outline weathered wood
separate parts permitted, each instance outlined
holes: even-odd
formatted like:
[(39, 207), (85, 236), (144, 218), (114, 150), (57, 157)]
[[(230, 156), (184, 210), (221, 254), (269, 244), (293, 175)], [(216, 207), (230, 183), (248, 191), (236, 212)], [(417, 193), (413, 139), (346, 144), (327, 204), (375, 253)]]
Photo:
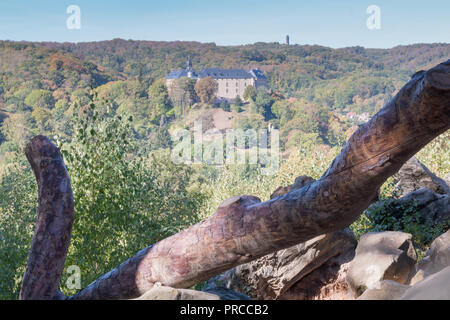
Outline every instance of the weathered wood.
[(450, 60), (426, 72), (417, 73), (388, 104), (369, 121), (357, 130), (323, 176), (318, 180), (300, 189), (294, 190), (285, 195), (263, 202), (252, 196), (233, 197), (224, 202), (211, 217), (181, 232), (144, 249), (76, 294), (71, 299), (122, 299), (135, 298), (148, 290), (157, 282), (174, 287), (185, 288), (233, 267), (250, 261), (270, 253), (311, 239), (321, 234), (339, 230), (351, 224), (368, 206), (385, 180), (399, 170), (405, 162), (435, 137), (450, 128)]
[(26, 270), (23, 281), (19, 298), (23, 300), (36, 299), (51, 299), (58, 293), (60, 280), (70, 240), (74, 216), (74, 203), (70, 180), (61, 155), (57, 147), (50, 142), (48, 138), (41, 136), (37, 136), (28, 143), (25, 149), (25, 153), (35, 175), (38, 186), (39, 197), (38, 214)]

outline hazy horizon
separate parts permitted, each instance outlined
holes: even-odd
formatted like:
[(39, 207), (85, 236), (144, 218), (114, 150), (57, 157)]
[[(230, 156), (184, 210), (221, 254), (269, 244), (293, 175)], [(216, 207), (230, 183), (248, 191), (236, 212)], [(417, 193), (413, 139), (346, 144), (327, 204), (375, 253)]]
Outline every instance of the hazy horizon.
[[(62, 43), (78, 44), (100, 42), (106, 42), (118, 40), (128, 41), (145, 42), (168, 43), (172, 43), (176, 42), (183, 43), (198, 43), (204, 45), (209, 44), (213, 44), (219, 47), (230, 47), (251, 46), (259, 43), (268, 44), (277, 44), (283, 45), (283, 42), (265, 42), (261, 41), (252, 43), (239, 44), (235, 45), (226, 45), (218, 44), (214, 42), (205, 42), (194, 40), (173, 40), (169, 41), (159, 40), (152, 40), (148, 39), (146, 40), (138, 39), (140, 40), (133, 39), (115, 38), (110, 39), (104, 39), (89, 41), (77, 41), (79, 42), (71, 41), (38, 41), (20, 40), (0, 39), (0, 41), (16, 42), (33, 43), (55, 43), (64, 44)], [(383, 50), (387, 50), (392, 49), (398, 47), (403, 47), (419, 45), (435, 45), (437, 44), (450, 45), (450, 42), (419, 42), (421, 43), (400, 44), (389, 47), (376, 48), (372, 47), (365, 47), (360, 45), (356, 45), (343, 47), (332, 47), (324, 45), (318, 44), (307, 44), (309, 43), (299, 44), (291, 43), (290, 46), (319, 46), (336, 50), (354, 47), (363, 47), (364, 49)]]
[[(387, 49), (397, 46), (418, 44), (450, 43), (450, 20), (447, 15), (450, 10), (450, 2), (443, 0), (437, 0), (426, 2), (415, 0), (400, 0), (395, 2), (386, 0), (366, 1), (348, 0), (344, 1), (318, 0), (313, 3), (295, 0), (272, 1), (268, 0), (239, 0), (217, 1), (195, 0), (190, 1), (174, 0), (165, 2), (136, 0), (125, 2), (116, 1), (58, 0), (48, 0), (34, 1), (17, 0), (0, 2), (0, 39), (14, 41), (45, 42), (69, 42), (74, 43), (100, 41), (107, 41), (117, 38), (139, 41), (149, 41), (214, 43), (219, 46), (237, 46), (260, 42), (271, 43), (284, 43), (286, 35), (289, 35), (291, 44), (319, 45), (336, 49), (357, 46), (376, 49)], [(78, 25), (74, 24), (74, 4), (79, 13)], [(72, 23), (75, 28), (69, 28), (67, 23)], [(371, 18), (377, 16), (377, 24)], [(375, 13), (373, 6), (380, 11)]]

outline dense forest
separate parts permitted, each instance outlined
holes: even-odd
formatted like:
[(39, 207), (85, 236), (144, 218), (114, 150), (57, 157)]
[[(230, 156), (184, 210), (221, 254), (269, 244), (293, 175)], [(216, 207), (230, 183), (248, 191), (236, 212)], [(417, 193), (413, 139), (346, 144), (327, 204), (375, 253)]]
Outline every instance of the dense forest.
[[(252, 194), (266, 200), (277, 187), (290, 184), (299, 174), (319, 178), (353, 132), (384, 106), (415, 73), (450, 59), (450, 44), (419, 44), (388, 49), (367, 49), (360, 47), (334, 49), (318, 46), (263, 43), (241, 46), (218, 46), (213, 43), (181, 42), (156, 42), (115, 39), (111, 41), (83, 43), (40, 43), (0, 41), (0, 299), (17, 298), (29, 248), (36, 216), (37, 192), (33, 174), (23, 155), (23, 147), (30, 138), (38, 134), (47, 135), (61, 148), (73, 186), (75, 201), (75, 224), (66, 266), (77, 265), (84, 271), (81, 284), (86, 285), (147, 245), (177, 232), (211, 214), (220, 202), (232, 195)], [(230, 121), (229, 127), (237, 129), (256, 129), (272, 127), (279, 129), (282, 161), (276, 175), (260, 175), (261, 165), (231, 165), (216, 167), (203, 164), (174, 164), (169, 157), (173, 143), (170, 133), (177, 128), (191, 129), (195, 120), (202, 119), (205, 129), (214, 127), (217, 111), (223, 111)], [(162, 78), (171, 70), (184, 68), (189, 56), (196, 70), (208, 67), (258, 69), (267, 74), (270, 90), (246, 90), (246, 95), (232, 102), (204, 103), (190, 82), (182, 82), (183, 93), (169, 93)], [(419, 231), (413, 227), (418, 221), (388, 226), (364, 215), (351, 226), (356, 235), (375, 230), (392, 228), (414, 230), (415, 240), (423, 252), (445, 226), (429, 226)], [(449, 133), (445, 133), (427, 146), (417, 157), (436, 174), (443, 177), (450, 173)], [(381, 188), (380, 199), (396, 198), (392, 178)], [(65, 294), (73, 293), (70, 288), (62, 287)]]
[[(0, 42), (1, 67), (0, 90), (0, 105), (2, 125), (2, 141), (9, 142), (2, 146), (1, 153), (38, 132), (45, 133), (68, 131), (64, 121), (70, 117), (73, 105), (86, 106), (94, 88), (99, 98), (110, 101), (118, 113), (126, 113), (134, 117), (133, 127), (137, 136), (146, 137), (155, 130), (163, 113), (170, 118), (181, 113), (175, 109), (179, 106), (164, 97), (164, 88), (158, 87), (158, 81), (173, 69), (184, 68), (187, 57), (191, 57), (195, 69), (207, 67), (238, 68), (259, 68), (265, 72), (269, 79), (272, 92), (271, 96), (261, 94), (253, 99), (257, 106), (253, 116), (246, 120), (239, 116), (236, 121), (249, 126), (265, 126), (264, 120), (270, 120), (283, 131), (284, 142), (288, 142), (287, 135), (301, 123), (308, 123), (311, 116), (315, 123), (304, 130), (309, 134), (317, 133), (320, 141), (332, 145), (342, 142), (339, 136), (353, 125), (358, 124), (358, 119), (366, 120), (383, 106), (409, 78), (415, 72), (428, 68), (449, 57), (450, 46), (446, 44), (418, 45), (399, 47), (387, 50), (354, 47), (334, 50), (326, 47), (258, 43), (245, 46), (227, 47), (191, 42), (147, 42), (116, 39), (111, 41), (75, 44), (69, 43), (48, 43)], [(301, 119), (307, 109), (306, 119)], [(292, 145), (297, 143), (294, 135)]]

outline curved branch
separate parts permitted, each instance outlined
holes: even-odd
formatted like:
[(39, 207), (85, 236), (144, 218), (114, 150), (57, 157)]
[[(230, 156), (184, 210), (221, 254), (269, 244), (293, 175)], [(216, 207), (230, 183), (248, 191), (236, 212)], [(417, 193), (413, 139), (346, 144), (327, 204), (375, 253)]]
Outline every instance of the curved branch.
[(60, 280), (70, 240), (74, 216), (74, 204), (70, 180), (61, 155), (57, 147), (50, 142), (48, 138), (41, 136), (35, 136), (28, 144), (25, 149), (25, 153), (35, 175), (38, 186), (39, 197), (38, 214), (26, 271), (24, 277), (19, 298), (23, 300), (34, 299), (51, 299), (58, 294)]
[(322, 234), (339, 230), (351, 224), (368, 206), (385, 180), (399, 170), (406, 161), (434, 138), (450, 128), (450, 60), (428, 71), (416, 74), (388, 104), (369, 121), (357, 130), (323, 176), (318, 180), (300, 189), (294, 190), (285, 195), (263, 202), (252, 196), (233, 197), (224, 202), (211, 217), (183, 231), (144, 249), (76, 294), (72, 299), (123, 299), (134, 298), (147, 291), (157, 282), (174, 287), (185, 288), (233, 267), (253, 260), (272, 252), (303, 242)]

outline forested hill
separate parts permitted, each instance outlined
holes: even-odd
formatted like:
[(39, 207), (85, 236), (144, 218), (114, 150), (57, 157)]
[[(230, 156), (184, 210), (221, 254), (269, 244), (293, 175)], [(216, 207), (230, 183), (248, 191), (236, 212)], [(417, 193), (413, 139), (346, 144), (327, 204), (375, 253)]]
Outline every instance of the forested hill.
[[(449, 57), (450, 53), (450, 44), (417, 44), (409, 46), (400, 46), (390, 49), (366, 49), (362, 47), (354, 47), (335, 49), (314, 45), (292, 45), (288, 46), (276, 43), (257, 43), (249, 45), (235, 46), (218, 46), (213, 43), (183, 42), (158, 42), (115, 39), (110, 41), (106, 41), (82, 43), (40, 43), (36, 45), (57, 49), (73, 54), (81, 59), (93, 62), (105, 68), (112, 73), (118, 75), (136, 76), (141, 70), (146, 74), (156, 77), (162, 77), (172, 69), (185, 67), (186, 57), (190, 56), (195, 67), (199, 69), (206, 67), (239, 68), (244, 67), (257, 67), (271, 74), (274, 81), (280, 76), (289, 76), (284, 79), (288, 85), (281, 88), (294, 90), (308, 84), (308, 80), (318, 80), (333, 79), (340, 77), (349, 72), (362, 71), (371, 71), (375, 72), (396, 70), (410, 73), (420, 69), (427, 68)], [(306, 82), (293, 80), (305, 80)]]
[[(91, 89), (96, 87), (99, 95), (115, 104), (116, 109), (133, 115), (135, 120), (134, 128), (139, 136), (146, 136), (158, 123), (162, 111), (170, 118), (175, 113), (159, 93), (161, 88), (155, 85), (151, 94), (149, 87), (172, 70), (185, 67), (187, 57), (191, 58), (194, 68), (198, 70), (205, 67), (238, 68), (259, 68), (265, 72), (276, 98), (271, 100), (263, 96), (259, 106), (266, 121), (270, 118), (278, 118), (276, 125), (281, 126), (287, 123), (282, 121), (305, 113), (305, 109), (316, 110), (311, 114), (323, 114), (324, 109), (341, 115), (352, 114), (372, 114), (385, 104), (410, 77), (415, 72), (430, 67), (450, 58), (450, 44), (418, 44), (387, 49), (367, 49), (360, 47), (335, 49), (314, 45), (284, 45), (276, 43), (260, 43), (238, 46), (218, 46), (213, 43), (183, 42), (156, 42), (115, 39), (110, 41), (82, 43), (39, 43), (0, 41), (0, 120), (2, 127), (0, 140), (18, 143), (35, 134), (68, 131), (64, 119), (68, 119), (74, 101), (83, 106), (89, 103)], [(328, 116), (313, 121), (322, 123), (315, 130), (326, 142), (330, 142), (328, 130), (331, 126)], [(291, 128), (299, 127), (298, 121), (285, 126), (284, 138), (288, 136)], [(0, 155), (13, 146), (1, 145)], [(272, 104), (279, 96), (287, 103)], [(298, 105), (292, 105), (290, 98), (294, 98)], [(312, 122), (308, 118), (305, 123)]]
[[(243, 46), (217, 46), (211, 43), (126, 41), (118, 40), (76, 44), (60, 43), (0, 42), (0, 299), (18, 299), (36, 220), (38, 186), (23, 151), (26, 142), (35, 135), (44, 134), (61, 149), (69, 175), (74, 196), (75, 219), (65, 267), (76, 265), (82, 270), (81, 287), (86, 286), (145, 247), (181, 231), (214, 213), (225, 199), (238, 195), (253, 195), (263, 200), (270, 199), (273, 189), (283, 193), (291, 185), (320, 179), (354, 131), (389, 100), (416, 72), (450, 59), (450, 44), (420, 44), (383, 50), (358, 47), (334, 49), (319, 46), (260, 43)], [(379, 206), (372, 213), (364, 214), (350, 226), (357, 237), (365, 233), (389, 230), (411, 233), (423, 256), (433, 240), (444, 231), (440, 222), (429, 223), (417, 210), (425, 214), (436, 208), (445, 195), (419, 192), (412, 203), (405, 197), (404, 202), (392, 202), (411, 185), (420, 186), (415, 178), (400, 188), (393, 177), (380, 188)], [(172, 69), (185, 68), (188, 56), (197, 70), (207, 67), (238, 68), (260, 68), (269, 78), (270, 90), (257, 90), (249, 85), (242, 96), (229, 102), (213, 100), (215, 82), (210, 79), (195, 80), (184, 78), (176, 80), (169, 93), (163, 78)], [(206, 135), (213, 128), (225, 133), (230, 129), (270, 129), (270, 153), (258, 152), (258, 163), (229, 164), (228, 147), (236, 147), (225, 140), (218, 134)], [(202, 163), (178, 163), (173, 156), (181, 145), (170, 136), (177, 129), (193, 129), (194, 120), (202, 123)], [(437, 176), (445, 178), (449, 176), (450, 140), (448, 131), (426, 146), (416, 157)], [(66, 296), (74, 294), (72, 273), (68, 269), (62, 275), (61, 288)], [(257, 140), (246, 134), (247, 159), (255, 149), (253, 143)], [(211, 151), (227, 162), (210, 165)], [(271, 163), (270, 154), (281, 155)], [(268, 167), (277, 171), (266, 175)], [(428, 172), (423, 180), (429, 186)]]
[(171, 70), (185, 67), (186, 60), (189, 55), (196, 69), (207, 67), (238, 68), (261, 68), (269, 77), (273, 88), (289, 95), (301, 94), (300, 90), (304, 90), (319, 85), (323, 90), (319, 94), (329, 95), (327, 89), (338, 90), (329, 104), (336, 105), (346, 103), (354, 96), (363, 92), (347, 92), (359, 87), (367, 91), (368, 96), (384, 92), (390, 95), (397, 82), (405, 82), (411, 74), (419, 70), (428, 68), (450, 57), (450, 44), (419, 44), (408, 46), (401, 46), (390, 49), (367, 49), (360, 47), (354, 47), (335, 49), (319, 46), (301, 45), (283, 45), (276, 43), (258, 43), (240, 46), (217, 46), (213, 43), (183, 42), (156, 42), (115, 39), (110, 41), (79, 43), (52, 43), (0, 42), (0, 70), (2, 77), (1, 86), (4, 92), (21, 85), (30, 86), (31, 78), (41, 82), (41, 86), (51, 89), (62, 87), (76, 90), (89, 84), (95, 86), (103, 84), (109, 80), (144, 78), (152, 80), (163, 77)]

